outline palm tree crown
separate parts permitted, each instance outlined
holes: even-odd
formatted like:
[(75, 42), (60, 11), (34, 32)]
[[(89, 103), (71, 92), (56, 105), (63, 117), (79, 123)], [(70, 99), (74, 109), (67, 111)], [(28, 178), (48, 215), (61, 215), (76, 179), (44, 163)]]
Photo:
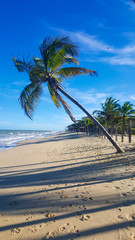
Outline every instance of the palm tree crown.
[(88, 75), (86, 74), (95, 75), (96, 71), (86, 69), (78, 67), (63, 67), (64, 64), (74, 64), (78, 65), (79, 64), (76, 58), (79, 54), (77, 46), (72, 43), (68, 37), (60, 37), (60, 36), (54, 39), (50, 38), (45, 38), (43, 42), (39, 48), (41, 54), (41, 58), (34, 57), (29, 61), (25, 61), (25, 59), (21, 60), (14, 57), (13, 60), (19, 72), (26, 72), (29, 76), (30, 81), (31, 83), (25, 87), (21, 94), (19, 99), (22, 107), (26, 115), (32, 120), (36, 104), (40, 98), (43, 91), (43, 83), (47, 84), (49, 92), (53, 101), (55, 105), (59, 108), (62, 103), (65, 110), (69, 115), (71, 119), (75, 122), (75, 120), (69, 109), (69, 107), (58, 92), (58, 88), (62, 88), (62, 83), (63, 79), (69, 78), (73, 76), (77, 76), (81, 74)]
[(135, 115), (135, 109), (133, 109), (133, 107), (134, 105), (129, 102), (125, 102), (119, 109), (120, 114), (123, 116), (129, 116), (129, 117), (133, 115), (134, 113)]
[(127, 120), (130, 118), (135, 116), (135, 109), (133, 109), (133, 107), (134, 105), (129, 102), (125, 102), (120, 108), (119, 106), (119, 111), (121, 118), (122, 116), (122, 120), (124, 127), (125, 130), (127, 128), (126, 124), (127, 126)]
[(103, 118), (104, 118), (106, 122), (107, 127), (108, 129), (109, 125), (110, 121), (113, 121), (115, 118), (117, 114), (118, 116), (118, 110), (120, 106), (118, 103), (119, 100), (116, 100), (111, 97), (110, 98), (106, 98), (105, 102), (101, 104), (102, 108), (102, 110), (96, 110), (92, 113), (94, 114), (98, 114), (96, 115), (102, 119)]

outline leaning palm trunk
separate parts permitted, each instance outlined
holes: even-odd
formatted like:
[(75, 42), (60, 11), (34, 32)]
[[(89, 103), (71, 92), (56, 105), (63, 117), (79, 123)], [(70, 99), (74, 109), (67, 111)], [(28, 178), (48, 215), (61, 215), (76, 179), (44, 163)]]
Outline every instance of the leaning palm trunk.
[(33, 118), (33, 114), (37, 103), (41, 96), (43, 89), (42, 84), (47, 82), (48, 89), (52, 99), (54, 103), (58, 108), (62, 105), (70, 117), (73, 122), (76, 122), (67, 104), (58, 92), (58, 89), (62, 93), (74, 103), (88, 115), (100, 129), (102, 129), (104, 133), (117, 150), (117, 152), (124, 152), (116, 143), (109, 134), (97, 120), (92, 116), (74, 99), (63, 90), (61, 86), (61, 82), (65, 79), (75, 76), (82, 75), (96, 75), (96, 71), (78, 67), (63, 67), (64, 64), (74, 64), (78, 65), (79, 64), (76, 58), (78, 55), (78, 47), (72, 43), (72, 41), (67, 37), (60, 37), (60, 36), (54, 39), (49, 38), (45, 38), (43, 42), (40, 47), (40, 51), (42, 58), (40, 59), (34, 57), (32, 60), (28, 61), (13, 58), (14, 63), (17, 68), (19, 72), (25, 72), (29, 75), (30, 83), (24, 89), (21, 94), (19, 99), (22, 107), (26, 115), (31, 119)]
[(69, 99), (81, 109), (87, 116), (91, 118), (91, 119), (103, 132), (108, 139), (116, 149), (118, 153), (122, 153), (124, 152), (120, 146), (113, 140), (111, 136), (101, 124), (87, 111), (82, 105), (73, 98), (67, 93), (59, 86), (56, 88)]

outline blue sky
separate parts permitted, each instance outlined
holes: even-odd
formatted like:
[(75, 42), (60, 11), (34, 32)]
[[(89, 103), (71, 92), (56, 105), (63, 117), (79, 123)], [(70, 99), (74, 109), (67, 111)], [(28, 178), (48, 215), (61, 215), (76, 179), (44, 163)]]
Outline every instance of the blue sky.
[[(0, 16), (0, 28), (1, 34), (0, 41), (1, 51), (0, 64), (1, 68), (0, 73), (0, 129), (23, 129), (64, 130), (66, 126), (72, 123), (68, 116), (63, 109), (57, 109), (51, 100), (46, 85), (44, 88), (44, 93), (36, 109), (33, 122), (27, 118), (20, 106), (18, 100), (19, 95), (29, 80), (27, 75), (23, 73), (18, 73), (12, 62), (12, 57), (35, 56), (40, 58), (39, 47), (45, 37), (63, 35), (70, 36), (73, 42), (77, 44), (80, 50), (79, 61), (81, 67), (96, 70), (99, 77), (82, 76), (63, 81), (64, 89), (75, 98), (92, 113), (96, 109), (100, 109), (100, 105), (106, 98), (111, 96), (119, 100), (122, 105), (124, 101), (129, 101), (135, 104), (135, 85), (134, 83), (135, 77), (135, 5), (131, 0), (86, 0), (80, 1), (70, 0), (66, 1), (60, 0), (55, 1), (37, 0), (22, 1), (10, 0), (1, 1)], [(71, 103), (67, 101), (71, 107), (72, 112), (76, 119), (80, 119), (84, 116), (83, 112)]]

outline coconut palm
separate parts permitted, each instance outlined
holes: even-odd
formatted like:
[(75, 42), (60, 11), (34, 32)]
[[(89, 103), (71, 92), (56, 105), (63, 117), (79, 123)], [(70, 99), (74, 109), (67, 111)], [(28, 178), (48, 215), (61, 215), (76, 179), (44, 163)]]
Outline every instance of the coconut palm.
[(133, 107), (134, 105), (129, 102), (125, 102), (120, 108), (119, 106), (119, 112), (122, 117), (122, 120), (125, 131), (126, 129), (126, 120), (129, 118), (133, 117), (135, 114), (135, 109), (133, 109)]
[(105, 102), (103, 103), (101, 103), (102, 109), (103, 110), (96, 110), (92, 113), (95, 114), (100, 118), (103, 119), (105, 119), (107, 129), (109, 130), (110, 123), (111, 124), (113, 124), (115, 120), (118, 115), (118, 111), (120, 107), (120, 105), (118, 103), (119, 100), (116, 100), (111, 97), (110, 98), (106, 98)]
[(60, 36), (53, 39), (49, 38), (45, 38), (39, 49), (41, 54), (41, 58), (32, 57), (34, 58), (29, 61), (13, 58), (14, 63), (20, 73), (25, 71), (28, 75), (30, 80), (30, 84), (25, 87), (21, 94), (19, 99), (21, 106), (28, 117), (32, 119), (35, 107), (42, 94), (43, 90), (43, 84), (46, 83), (51, 97), (55, 105), (59, 108), (62, 103), (65, 110), (69, 115), (71, 119), (75, 122), (75, 119), (71, 113), (67, 104), (63, 99), (60, 94), (61, 93), (63, 94), (74, 103), (81, 109), (102, 129), (105, 134), (115, 147), (119, 153), (123, 151), (98, 121), (79, 103), (66, 92), (64, 90), (62, 85), (62, 81), (67, 78), (84, 74), (85, 75), (96, 75), (95, 71), (83, 68), (77, 67), (72, 67), (62, 66), (65, 64), (74, 64), (78, 65), (79, 64), (76, 58), (79, 54), (77, 46), (72, 43), (68, 37), (60, 37)]

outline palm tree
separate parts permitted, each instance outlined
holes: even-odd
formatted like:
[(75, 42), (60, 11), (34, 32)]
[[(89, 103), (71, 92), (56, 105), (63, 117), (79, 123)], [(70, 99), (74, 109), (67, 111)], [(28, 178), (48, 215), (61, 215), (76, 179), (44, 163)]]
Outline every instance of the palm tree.
[(105, 119), (107, 130), (109, 130), (110, 123), (111, 124), (113, 124), (115, 120), (118, 115), (118, 111), (120, 107), (120, 105), (118, 103), (119, 100), (116, 100), (111, 97), (110, 98), (106, 98), (105, 102), (103, 103), (101, 103), (102, 109), (103, 110), (96, 110), (92, 113), (95, 114), (100, 118), (103, 119)]
[(129, 118), (133, 117), (135, 114), (135, 109), (133, 109), (133, 107), (134, 105), (129, 102), (125, 102), (120, 108), (119, 106), (119, 112), (122, 117), (122, 120), (125, 131), (126, 129), (126, 120)]
[(21, 94), (19, 99), (21, 106), (28, 117), (32, 119), (34, 110), (37, 103), (43, 91), (43, 84), (46, 83), (52, 99), (55, 105), (59, 108), (61, 103), (65, 110), (69, 115), (73, 122), (75, 122), (75, 120), (69, 109), (69, 107), (63, 99), (60, 94), (61, 93), (63, 94), (80, 108), (102, 129), (104, 133), (114, 146), (117, 150), (117, 152), (123, 152), (123, 151), (99, 122), (79, 103), (66, 92), (64, 90), (61, 83), (64, 79), (83, 74), (86, 75), (90, 74), (91, 75), (97, 75), (95, 71), (83, 68), (77, 67), (66, 67), (68, 66), (63, 67), (64, 64), (79, 64), (76, 58), (79, 54), (77, 46), (72, 43), (68, 37), (60, 37), (60, 36), (53, 39), (49, 38), (45, 38), (39, 49), (40, 49), (41, 57), (40, 59), (35, 57), (30, 61), (25, 61), (25, 59), (21, 60), (14, 57), (13, 59), (14, 63), (20, 73), (25, 71), (28, 75), (30, 80), (30, 84), (25, 87)]

